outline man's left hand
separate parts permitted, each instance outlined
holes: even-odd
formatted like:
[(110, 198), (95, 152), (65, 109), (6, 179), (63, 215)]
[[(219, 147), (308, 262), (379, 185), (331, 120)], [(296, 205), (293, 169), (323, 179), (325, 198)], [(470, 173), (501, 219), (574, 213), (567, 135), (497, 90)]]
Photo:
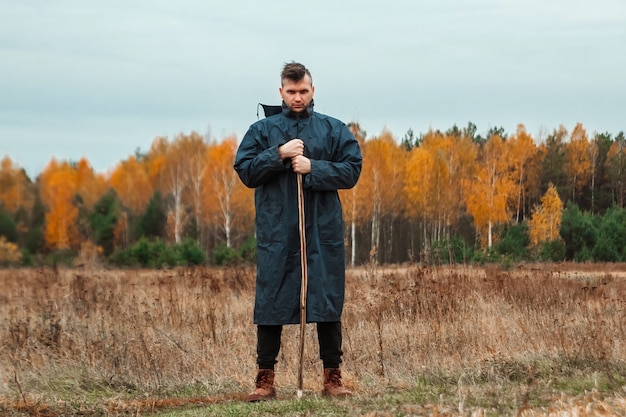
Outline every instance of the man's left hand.
[(311, 172), (311, 163), (310, 159), (304, 156), (300, 155), (291, 159), (293, 171), (300, 174), (306, 174)]

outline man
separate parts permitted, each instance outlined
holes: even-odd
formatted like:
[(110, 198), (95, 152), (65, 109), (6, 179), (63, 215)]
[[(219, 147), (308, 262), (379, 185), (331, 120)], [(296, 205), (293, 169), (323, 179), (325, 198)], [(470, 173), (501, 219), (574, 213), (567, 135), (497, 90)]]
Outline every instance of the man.
[(237, 152), (234, 167), (244, 184), (255, 189), (257, 252), (257, 268), (254, 322), (257, 326), (257, 360), (258, 370), (255, 389), (248, 397), (249, 402), (275, 398), (274, 367), (280, 349), (282, 325), (300, 323), (300, 300), (301, 276), (298, 216), (297, 174), (302, 174), (306, 226), (308, 280), (306, 322), (316, 322), (320, 354), (324, 369), (323, 395), (345, 397), (351, 394), (343, 385), (339, 366), (342, 361), (342, 339), (341, 318), (344, 301), (345, 275), (342, 209), (337, 190), (354, 187), (360, 175), (362, 158), (358, 143), (345, 124), (334, 118), (313, 111), (314, 88), (309, 70), (301, 64), (293, 62), (285, 65), (281, 74), (282, 112), (252, 124), (243, 139)]

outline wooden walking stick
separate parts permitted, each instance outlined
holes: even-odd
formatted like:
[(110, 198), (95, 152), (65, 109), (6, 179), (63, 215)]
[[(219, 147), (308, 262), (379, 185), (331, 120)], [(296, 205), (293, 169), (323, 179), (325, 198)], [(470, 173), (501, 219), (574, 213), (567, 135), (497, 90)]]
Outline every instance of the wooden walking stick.
[(306, 232), (302, 178), (302, 174), (298, 173), (297, 176), (298, 200), (299, 220), (300, 251), (301, 273), (300, 311), (300, 347), (297, 393), (297, 398), (300, 399), (303, 394), (302, 388), (303, 386), (303, 374), (304, 348), (306, 321), (307, 297), (307, 289), (308, 285), (307, 272), (306, 239), (305, 230)]

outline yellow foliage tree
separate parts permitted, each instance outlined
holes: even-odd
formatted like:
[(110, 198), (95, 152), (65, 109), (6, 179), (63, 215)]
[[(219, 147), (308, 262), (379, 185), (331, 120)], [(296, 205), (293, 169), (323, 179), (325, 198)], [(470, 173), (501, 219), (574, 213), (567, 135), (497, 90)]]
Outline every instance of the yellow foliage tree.
[(160, 190), (168, 205), (167, 222), (167, 229), (168, 235), (176, 244), (181, 243), (184, 228), (190, 218), (188, 208), (190, 185), (189, 181), (191, 168), (196, 166), (190, 163), (196, 156), (198, 149), (193, 143), (203, 139), (193, 132), (191, 135), (179, 134), (171, 143), (165, 138), (158, 137), (154, 140), (146, 160), (149, 168), (148, 173), (156, 185), (156, 189)]
[(541, 199), (541, 204), (536, 206), (533, 211), (532, 216), (529, 222), (529, 237), (532, 245), (536, 245), (542, 242), (554, 241), (560, 239), (560, 227), (563, 209), (563, 204), (554, 185), (550, 183), (549, 188)]
[(407, 214), (416, 219), (421, 216), (431, 220), (436, 220), (436, 215), (438, 212), (435, 208), (439, 199), (440, 191), (443, 187), (437, 185), (440, 177), (444, 176), (445, 180), (445, 174), (435, 170), (435, 155), (425, 146), (412, 148), (408, 158), (406, 171), (407, 175), (405, 190), (407, 197)]
[(46, 246), (51, 250), (64, 249), (79, 249), (80, 239), (76, 223), (78, 215), (78, 209), (74, 204), (74, 200), (77, 193), (77, 174), (75, 169), (67, 162), (58, 163), (54, 158), (44, 170), (40, 177), (40, 196), (47, 210), (45, 214), (45, 236)]
[(14, 215), (20, 207), (23, 207), (30, 212), (34, 201), (30, 187), (30, 182), (27, 177), (25, 171), (14, 164), (12, 160), (7, 156), (0, 161), (0, 203), (9, 214)]
[(429, 132), (424, 138), (421, 145), (412, 149), (407, 161), (405, 195), (406, 193), (406, 211), (409, 216), (414, 219), (422, 218), (426, 224), (423, 229), (424, 235), (424, 243), (448, 237), (449, 228), (458, 218), (463, 202), (463, 190), (462, 185), (463, 179), (471, 175), (476, 163), (477, 148), (470, 138), (465, 136), (443, 135), (437, 132)]
[[(350, 189), (342, 189), (338, 191), (342, 204), (344, 222), (349, 229), (349, 245), (345, 245), (349, 247), (350, 263), (353, 267), (356, 262), (356, 247), (357, 243), (356, 234), (356, 229), (357, 223), (362, 223), (364, 220), (365, 207), (367, 204), (368, 197), (364, 183), (361, 179), (355, 186)], [(361, 148), (364, 149), (365, 137), (365, 133), (358, 123), (350, 123), (348, 127), (357, 140)]]
[(591, 156), (589, 151), (590, 145), (586, 131), (581, 123), (577, 123), (571, 135), (570, 142), (566, 145), (565, 152), (564, 170), (568, 175), (571, 181), (572, 187), (572, 200), (576, 202), (576, 196), (580, 193), (584, 186), (588, 184), (592, 174), (592, 163)]
[(491, 248), (493, 243), (494, 225), (509, 222), (510, 218), (507, 202), (516, 189), (516, 183), (510, 178), (511, 166), (508, 150), (502, 138), (498, 135), (492, 135), (484, 145), (481, 154), (480, 160), (473, 178), (466, 178), (464, 182), (466, 189), (466, 206), (469, 213), (473, 216), (475, 226), (481, 239), (482, 246)]
[(205, 216), (207, 223), (213, 225), (224, 233), (225, 242), (228, 247), (232, 247), (235, 230), (250, 230), (254, 212), (253, 189), (249, 189), (240, 181), (236, 172), (233, 168), (237, 146), (237, 139), (232, 136), (221, 142), (209, 145), (206, 155), (206, 164), (207, 174), (203, 178), (203, 192), (206, 209)]
[(20, 262), (22, 256), (18, 246), (17, 245), (6, 240), (5, 236), (0, 236), (0, 265), (9, 265), (16, 264)]
[(131, 156), (118, 164), (112, 173), (109, 182), (117, 194), (124, 206), (129, 209), (133, 214), (138, 215), (143, 212), (154, 191), (145, 165), (138, 161), (135, 156)]
[(373, 260), (378, 261), (378, 253), (381, 248), (381, 223), (384, 216), (388, 216), (389, 223), (393, 224), (392, 219), (399, 214), (404, 205), (403, 200), (405, 154), (396, 142), (390, 132), (385, 130), (380, 136), (369, 140), (364, 143), (362, 150), (364, 160), (361, 175), (359, 181), (363, 190), (368, 197), (364, 211), (371, 222), (371, 252), (373, 256)]
[[(185, 203), (189, 206), (195, 222), (196, 234), (201, 242), (203, 239), (203, 220), (204, 202), (203, 189), (204, 179), (207, 174), (207, 154), (209, 146), (203, 137), (196, 132), (192, 132), (190, 135), (181, 137), (181, 147), (185, 150), (181, 151), (187, 156), (184, 173), (187, 179), (188, 187), (185, 193)], [(227, 137), (226, 141), (230, 140)]]
[(511, 179), (515, 184), (515, 192), (511, 194), (511, 205), (516, 214), (516, 221), (519, 221), (524, 205), (524, 201), (528, 195), (531, 184), (529, 180), (529, 169), (538, 152), (533, 138), (528, 134), (524, 125), (518, 124), (516, 134), (508, 139), (505, 144), (508, 149), (508, 153), (511, 166)]
[(107, 190), (110, 187), (102, 174), (96, 174), (89, 162), (86, 158), (81, 158), (75, 167), (76, 174), (76, 194), (80, 195), (84, 205), (87, 209), (91, 209)]

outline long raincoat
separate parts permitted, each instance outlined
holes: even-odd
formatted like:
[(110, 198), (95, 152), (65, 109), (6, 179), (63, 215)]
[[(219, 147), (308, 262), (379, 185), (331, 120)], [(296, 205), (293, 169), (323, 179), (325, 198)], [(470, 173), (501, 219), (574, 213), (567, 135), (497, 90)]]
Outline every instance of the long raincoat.
[(278, 148), (295, 137), (304, 141), (304, 155), (311, 160), (311, 172), (302, 176), (306, 227), (308, 280), (307, 301), (307, 323), (340, 321), (344, 304), (345, 276), (343, 226), (342, 209), (337, 190), (351, 188), (357, 183), (361, 170), (362, 156), (358, 143), (345, 124), (336, 119), (313, 111), (313, 101), (303, 114), (294, 114), (283, 102), (281, 113), (267, 117), (252, 124), (242, 140), (237, 152), (234, 167), (245, 186), (255, 189), (257, 257), (256, 291), (254, 315), (254, 323), (260, 325), (295, 324), (301, 322), (299, 309), (301, 278), (298, 214), (297, 176), (292, 169), (290, 159), (281, 160)]

